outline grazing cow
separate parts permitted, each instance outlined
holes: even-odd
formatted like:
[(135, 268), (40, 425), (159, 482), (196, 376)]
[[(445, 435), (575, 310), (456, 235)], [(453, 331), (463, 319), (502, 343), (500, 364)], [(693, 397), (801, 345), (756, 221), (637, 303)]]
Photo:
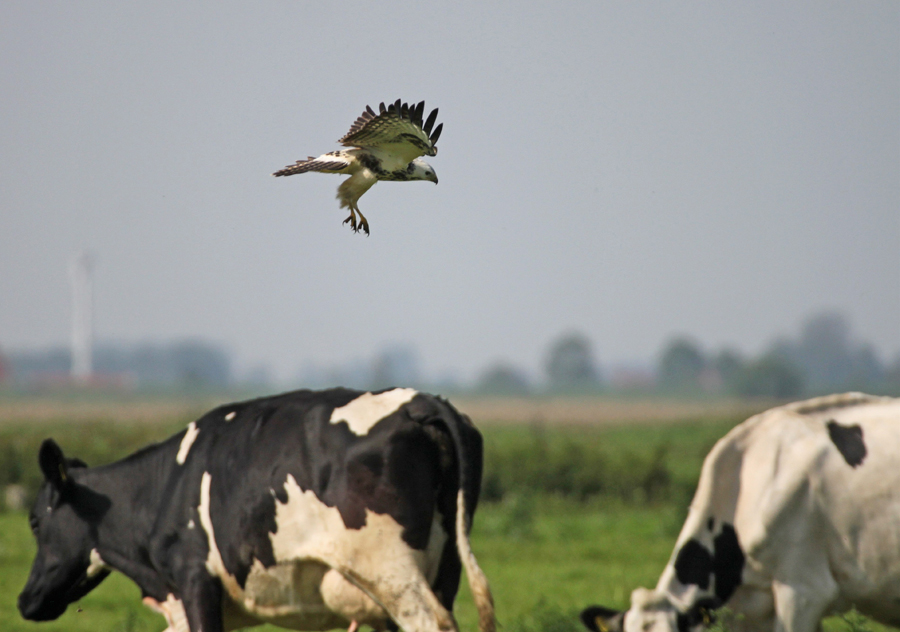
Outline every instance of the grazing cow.
[(29, 578), (17, 604), (25, 619), (53, 620), (116, 569), (139, 585), (146, 604), (166, 616), (171, 631), (218, 632), (266, 622), (297, 630), (322, 630), (366, 624), (378, 630), (402, 628), (408, 632), (455, 632), (457, 626), (451, 612), (464, 565), (480, 616), (481, 632), (494, 632), (493, 606), (487, 582), (469, 547), (468, 532), (478, 498), (482, 467), (482, 439), (470, 421), (440, 398), (400, 388), (374, 393), (337, 389), (319, 392), (299, 391), (219, 407), (167, 440), (110, 465), (92, 468), (75, 459), (66, 459), (57, 444), (48, 438), (41, 447), (38, 460), (46, 478), (29, 518), (39, 547)]
[(740, 616), (734, 622), (735, 629), (814, 632), (825, 614), (844, 612), (852, 606), (884, 623), (900, 626), (900, 399), (851, 393), (822, 397), (775, 408), (746, 420), (720, 440), (705, 459), (695, 496), (669, 562), (653, 591), (641, 588), (632, 592), (630, 609), (625, 613), (594, 606), (581, 613), (582, 621), (592, 632), (685, 632), (708, 625), (712, 611), (723, 604)]

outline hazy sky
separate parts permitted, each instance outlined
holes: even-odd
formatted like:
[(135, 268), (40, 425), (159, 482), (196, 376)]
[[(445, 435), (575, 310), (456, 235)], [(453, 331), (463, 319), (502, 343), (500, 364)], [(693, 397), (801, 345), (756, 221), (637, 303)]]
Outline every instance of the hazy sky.
[[(394, 341), (416, 344), (430, 373), (455, 368), (468, 376), (500, 358), (537, 371), (549, 341), (566, 329), (589, 335), (602, 364), (650, 360), (671, 334), (691, 334), (711, 348), (729, 343), (755, 354), (779, 334), (793, 334), (807, 315), (828, 308), (847, 313), (857, 335), (874, 343), (884, 358), (900, 352), (900, 4), (893, 2), (546, 3), (405, 3), (392, 10), (380, 3), (234, 2), (6, 2), (0, 9), (0, 347), (10, 350), (68, 342), (71, 308), (66, 265), (81, 248), (96, 259), (96, 337), (135, 342), (199, 336), (227, 344), (243, 367), (269, 362), (280, 377), (291, 377), (303, 363), (336, 364), (367, 357)], [(439, 107), (444, 129), (433, 163), (441, 183), (378, 183), (359, 203), (372, 226), (371, 238), (351, 233), (334, 198), (341, 176), (313, 174), (275, 180), (271, 172), (298, 159), (330, 151), (366, 105), (399, 98)]]

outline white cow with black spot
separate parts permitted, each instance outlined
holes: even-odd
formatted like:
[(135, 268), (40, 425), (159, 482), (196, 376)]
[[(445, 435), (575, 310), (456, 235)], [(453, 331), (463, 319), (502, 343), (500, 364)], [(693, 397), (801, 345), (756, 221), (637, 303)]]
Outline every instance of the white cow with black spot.
[(639, 588), (632, 593), (630, 609), (622, 613), (595, 605), (581, 613), (583, 623), (594, 632), (686, 632), (708, 624), (715, 609), (725, 604), (739, 616), (730, 625), (739, 630), (814, 632), (825, 614), (847, 611), (851, 606), (887, 624), (900, 626), (900, 399), (849, 393), (822, 397), (775, 408), (746, 420), (720, 440), (705, 459), (696, 493), (671, 558), (654, 590)]

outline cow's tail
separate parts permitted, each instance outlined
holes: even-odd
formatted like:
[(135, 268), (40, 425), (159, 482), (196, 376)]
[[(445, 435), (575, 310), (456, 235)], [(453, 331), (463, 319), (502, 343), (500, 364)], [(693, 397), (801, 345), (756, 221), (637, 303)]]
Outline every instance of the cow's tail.
[(468, 534), (469, 521), (466, 505), (464, 490), (459, 488), (457, 498), (456, 537), (457, 549), (466, 572), (467, 579), (473, 595), (473, 599), (479, 614), (479, 628), (481, 632), (495, 632), (496, 626), (493, 599), (486, 576), (478, 564), (470, 545)]
[(493, 599), (487, 578), (478, 564), (470, 546), (469, 533), (480, 490), (482, 471), (483, 450), (481, 436), (469, 419), (454, 409), (456, 420), (445, 424), (453, 441), (457, 458), (459, 475), (457, 493), (457, 505), (455, 529), (457, 550), (466, 573), (467, 578), (479, 616), (479, 632), (495, 632), (496, 628)]

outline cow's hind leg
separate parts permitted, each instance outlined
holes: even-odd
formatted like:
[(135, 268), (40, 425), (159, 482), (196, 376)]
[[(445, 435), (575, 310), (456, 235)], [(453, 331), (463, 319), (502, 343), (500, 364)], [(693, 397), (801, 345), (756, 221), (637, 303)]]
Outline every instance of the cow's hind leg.
[(815, 632), (821, 629), (821, 619), (837, 594), (837, 587), (832, 580), (815, 586), (786, 584), (776, 581), (772, 584), (775, 600), (776, 619), (775, 632)]
[[(394, 558), (362, 569), (355, 565), (331, 563), (338, 576), (327, 577), (322, 587), (322, 596), (327, 606), (335, 612), (343, 612), (349, 604), (359, 602), (358, 596), (360, 591), (382, 610), (405, 632), (457, 632), (457, 626), (452, 616), (442, 605), (432, 591), (426, 579), (411, 558), (407, 560)], [(365, 614), (347, 613), (349, 619), (361, 618), (363, 622), (373, 624), (364, 620)]]

